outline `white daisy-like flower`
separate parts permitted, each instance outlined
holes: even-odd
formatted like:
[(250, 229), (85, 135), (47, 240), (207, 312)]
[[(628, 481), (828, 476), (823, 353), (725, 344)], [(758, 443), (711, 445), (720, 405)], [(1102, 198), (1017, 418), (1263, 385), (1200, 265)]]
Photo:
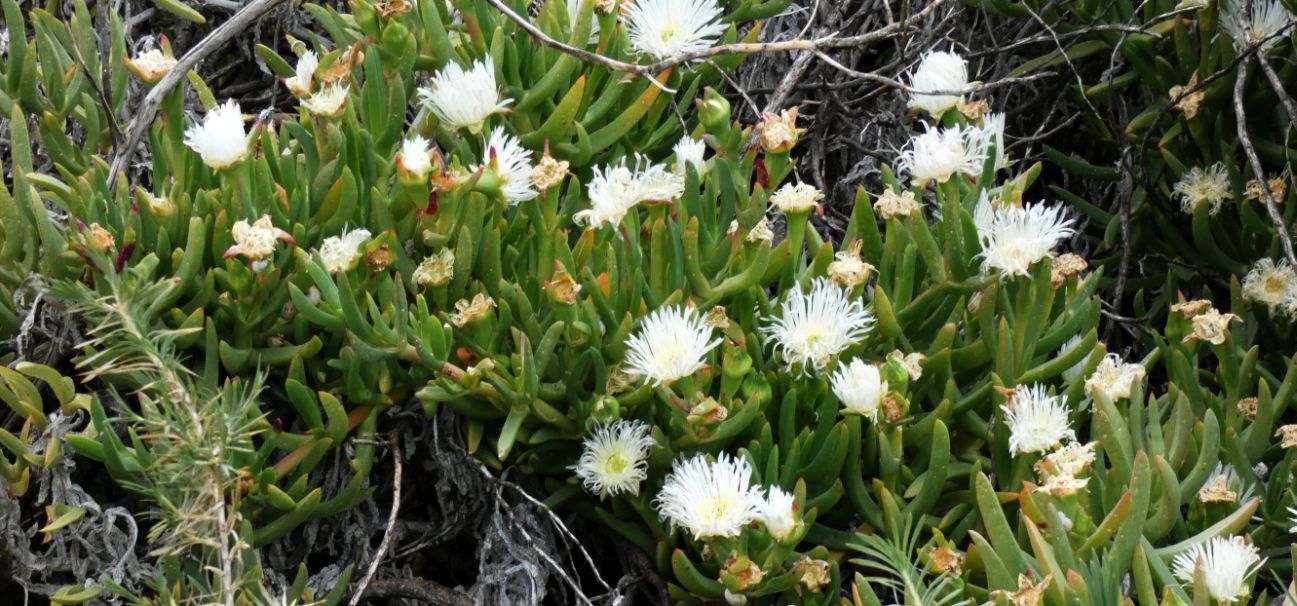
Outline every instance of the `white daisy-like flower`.
[(1211, 475), (1198, 492), (1199, 503), (1204, 504), (1218, 503), (1231, 504), (1249, 500), (1253, 494), (1255, 488), (1239, 474), (1231, 464), (1221, 462), (1217, 464)]
[(880, 372), (877, 366), (867, 363), (860, 359), (855, 359), (841, 367), (830, 376), (830, 383), (834, 394), (842, 404), (845, 413), (861, 415), (874, 423), (878, 421), (881, 405), (888, 388), (888, 383), (882, 380)]
[(767, 490), (766, 498), (758, 504), (758, 517), (766, 528), (768, 534), (777, 541), (783, 542), (789, 539), (797, 528), (797, 521), (794, 496), (777, 486), (770, 486)]
[(804, 182), (795, 184), (790, 182), (784, 185), (770, 196), (769, 202), (783, 213), (808, 212), (814, 209), (825, 196), (815, 186)]
[(622, 16), (628, 28), (630, 45), (635, 52), (660, 60), (671, 58), (682, 54), (704, 50), (712, 47), (728, 27), (719, 20), (723, 12), (714, 0), (638, 0), (624, 9)]
[(185, 144), (199, 154), (205, 164), (214, 169), (228, 168), (244, 160), (248, 152), (247, 134), (244, 128), (243, 117), (238, 103), (232, 99), (224, 104), (214, 108), (205, 115), (202, 122), (191, 125), (185, 132)]
[(420, 136), (416, 135), (403, 140), (397, 159), (400, 167), (405, 171), (418, 178), (425, 178), (431, 170), (432, 166), (428, 140)]
[(752, 467), (746, 458), (721, 453), (714, 462), (709, 462), (704, 454), (699, 454), (689, 459), (676, 461), (655, 501), (659, 514), (674, 525), (688, 529), (696, 539), (737, 536), (745, 526), (757, 518), (759, 508), (764, 501), (759, 488), (752, 486)]
[(1273, 260), (1266, 258), (1258, 261), (1244, 278), (1242, 288), (1244, 296), (1249, 299), (1264, 304), (1272, 309), (1297, 315), (1297, 273), (1285, 260), (1276, 264)]
[[(921, 91), (959, 92), (965, 90), (969, 85), (966, 61), (954, 52), (936, 51), (925, 54), (920, 63), (909, 76), (911, 88)], [(948, 110), (956, 107), (962, 102), (962, 94), (926, 94), (912, 93), (908, 106), (925, 111), (934, 117), (940, 117)]]
[(876, 320), (859, 299), (852, 300), (847, 291), (824, 278), (816, 278), (809, 293), (804, 293), (801, 288), (791, 288), (781, 307), (781, 315), (767, 317), (761, 330), (767, 340), (782, 356), (790, 368), (799, 368), (803, 373), (822, 369), (849, 347), (867, 336)]
[(574, 221), (596, 227), (607, 224), (613, 226), (619, 225), (628, 212), (644, 201), (666, 201), (675, 199), (683, 195), (684, 181), (681, 175), (659, 164), (652, 163), (646, 158), (637, 156), (634, 168), (627, 166), (624, 158), (616, 165), (594, 168), (592, 177), (587, 186), (587, 194), (592, 208), (576, 212), (573, 217)]
[(1173, 197), (1180, 200), (1182, 211), (1192, 215), (1200, 204), (1210, 204), (1210, 214), (1215, 215), (1223, 203), (1231, 197), (1230, 181), (1225, 166), (1221, 161), (1206, 168), (1195, 167), (1181, 177), (1173, 187)]
[(693, 374), (706, 365), (706, 355), (720, 343), (720, 339), (711, 339), (712, 329), (693, 307), (672, 306), (657, 309), (642, 319), (638, 332), (629, 338), (624, 370), (630, 375), (643, 378), (655, 386), (665, 385)]
[(245, 220), (239, 220), (231, 227), (231, 235), (235, 243), (227, 249), (222, 258), (227, 259), (240, 254), (249, 260), (255, 261), (265, 259), (272, 255), (279, 239), (290, 243), (294, 241), (290, 234), (281, 229), (275, 228), (269, 215), (264, 215), (251, 224)]
[(910, 146), (902, 152), (897, 163), (898, 171), (910, 174), (912, 182), (921, 184), (931, 180), (943, 183), (958, 173), (974, 178), (979, 175), (986, 160), (990, 138), (987, 133), (977, 128), (957, 125), (947, 128), (938, 129), (927, 127), (925, 122), (925, 132), (911, 139)]
[[(539, 195), (531, 181), (531, 176), (535, 169), (532, 160), (532, 152), (523, 147), (519, 139), (507, 133), (503, 126), (496, 126), (484, 143), (484, 152), (488, 160), (487, 165), (491, 166), (493, 156), (494, 168), (501, 181), (501, 190), (506, 200), (511, 204), (534, 199)], [(470, 168), (474, 171), (480, 169), (477, 164)]]
[(372, 236), (367, 229), (357, 229), (345, 232), (339, 236), (333, 236), (325, 239), (319, 249), (319, 255), (325, 269), (331, 274), (349, 270), (359, 259), (361, 255), (361, 246)]
[(995, 155), (993, 159), (993, 164), (995, 171), (1008, 167), (1010, 163), (1007, 159), (1005, 152), (1005, 136), (1006, 115), (1002, 113), (989, 113), (982, 116), (982, 124), (977, 128), (981, 134), (975, 137), (979, 140), (985, 138), (989, 146), (993, 145)]
[(1131, 397), (1131, 393), (1135, 383), (1142, 380), (1145, 376), (1145, 369), (1141, 364), (1124, 362), (1120, 356), (1114, 353), (1109, 353), (1103, 359), (1094, 372), (1086, 381), (1086, 389), (1089, 394), (1102, 393), (1110, 400), (1114, 401)]
[(648, 452), (656, 443), (650, 434), (650, 426), (640, 421), (621, 420), (597, 426), (583, 442), (583, 452), (574, 469), (587, 491), (602, 497), (624, 493), (638, 495), (640, 484), (647, 476)]
[(424, 106), (434, 113), (442, 123), (452, 130), (466, 128), (473, 133), (478, 133), (489, 116), (506, 111), (511, 99), (501, 97), (497, 83), (493, 64), (488, 60), (476, 61), (468, 71), (452, 60), (443, 69), (435, 74), (428, 86), (419, 88), (418, 93)]
[[(1065, 381), (1070, 384), (1076, 381), (1084, 370), (1086, 359), (1084, 357), (1068, 369), (1063, 370), (1062, 375)], [(1058, 351), (1055, 356), (1056, 358), (1061, 357), (1071, 352), (1081, 345), (1085, 338), (1085, 334), (1077, 334), (1070, 338)]]
[(1001, 406), (1010, 432), (1009, 445), (1012, 456), (1027, 453), (1043, 453), (1075, 438), (1075, 433), (1070, 426), (1068, 409), (1059, 397), (1048, 395), (1043, 384), (1017, 387), (1006, 404)]
[(177, 60), (173, 57), (165, 55), (160, 49), (152, 49), (139, 54), (133, 59), (127, 61), (126, 66), (129, 71), (146, 83), (153, 83), (168, 73), (177, 64)]
[(348, 85), (340, 85), (336, 83), (325, 87), (308, 97), (301, 100), (302, 107), (315, 116), (334, 117), (341, 113), (348, 98), (349, 89)]
[(640, 202), (635, 172), (624, 164), (624, 159), (620, 164), (593, 168), (593, 175), (587, 186), (587, 194), (592, 208), (580, 211), (574, 214), (574, 221), (596, 227), (605, 224), (614, 226), (619, 225), (627, 213)]
[(683, 195), (685, 185), (684, 180), (684, 174), (669, 169), (664, 165), (650, 162), (646, 157), (637, 156), (637, 162), (635, 180), (637, 188), (639, 201), (644, 202), (648, 201), (667, 202), (677, 199)]
[(318, 57), (314, 51), (308, 50), (298, 58), (295, 68), (295, 75), (284, 80), (285, 85), (293, 95), (300, 97), (310, 96), (313, 86), (314, 74), (318, 66)]
[(1279, 0), (1252, 0), (1249, 14), (1250, 28), (1245, 30), (1242, 21), (1242, 8), (1243, 0), (1226, 0), (1222, 17), (1222, 24), (1233, 40), (1236, 51), (1241, 53), (1254, 43), (1261, 42), (1262, 51), (1269, 50), (1283, 40), (1282, 36), (1271, 37), (1289, 24), (1294, 17)]
[(1184, 583), (1192, 584), (1199, 569), (1202, 571), (1207, 592), (1217, 603), (1234, 603), (1250, 594), (1249, 579), (1258, 572), (1264, 561), (1259, 554), (1259, 550), (1240, 536), (1214, 537), (1204, 542), (1193, 545), (1172, 560), (1173, 574)]
[(686, 166), (692, 165), (700, 179), (706, 175), (708, 168), (704, 157), (706, 150), (706, 145), (702, 140), (693, 138), (686, 134), (673, 148), (676, 160), (676, 172), (683, 176), (686, 171)]
[[(1074, 233), (1073, 219), (1066, 218), (1063, 205), (1049, 206), (1038, 204), (1030, 207), (1010, 206), (993, 210), (987, 226), (978, 225), (982, 248), (982, 270), (986, 273), (996, 272), (1003, 276), (1029, 276), (1031, 265), (1050, 256), (1057, 245)], [(975, 217), (975, 223), (979, 223), (979, 218)], [(988, 221), (983, 217), (980, 221)]]

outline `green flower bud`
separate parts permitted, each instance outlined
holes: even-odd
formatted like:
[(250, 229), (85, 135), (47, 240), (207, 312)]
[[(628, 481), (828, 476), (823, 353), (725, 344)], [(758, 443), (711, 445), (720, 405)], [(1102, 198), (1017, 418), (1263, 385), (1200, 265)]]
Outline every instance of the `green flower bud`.
[(713, 89), (709, 87), (705, 90), (703, 98), (697, 102), (700, 120), (708, 132), (717, 133), (722, 132), (729, 127), (731, 112), (731, 107), (728, 101)]

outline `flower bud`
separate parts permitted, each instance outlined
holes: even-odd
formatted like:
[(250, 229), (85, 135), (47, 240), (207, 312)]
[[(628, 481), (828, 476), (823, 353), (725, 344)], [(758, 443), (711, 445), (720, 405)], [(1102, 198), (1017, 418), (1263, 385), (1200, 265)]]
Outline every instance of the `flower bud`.
[(795, 124), (799, 109), (795, 106), (778, 114), (763, 114), (755, 129), (759, 132), (762, 148), (768, 153), (785, 153), (792, 149), (797, 143), (801, 134), (805, 133), (806, 129), (798, 129)]
[(708, 132), (715, 133), (724, 132), (729, 126), (731, 111), (731, 107), (728, 101), (711, 87), (705, 89), (703, 99), (696, 101), (700, 121)]

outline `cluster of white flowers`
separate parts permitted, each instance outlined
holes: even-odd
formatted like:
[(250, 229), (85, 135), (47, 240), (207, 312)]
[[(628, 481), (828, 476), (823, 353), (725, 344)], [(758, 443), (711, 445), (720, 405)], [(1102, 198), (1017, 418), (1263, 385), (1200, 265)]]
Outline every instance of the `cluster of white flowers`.
[(677, 461), (657, 497), (656, 504), (660, 515), (677, 527), (685, 528), (697, 539), (738, 536), (744, 527), (759, 520), (772, 538), (781, 541), (789, 540), (799, 525), (793, 496), (776, 486), (769, 487), (764, 498), (761, 489), (752, 482), (753, 469), (746, 458), (721, 453), (713, 462), (702, 454)]
[(1246, 275), (1242, 284), (1242, 291), (1246, 298), (1265, 305), (1275, 312), (1281, 312), (1297, 317), (1297, 271), (1284, 260), (1277, 263), (1268, 258), (1259, 260)]
[(472, 133), (481, 132), (484, 123), (491, 115), (507, 111), (511, 100), (502, 96), (497, 83), (494, 66), (488, 59), (475, 62), (467, 71), (453, 60), (434, 75), (429, 85), (418, 89), (418, 94), (425, 108), (435, 114), (444, 126), (452, 130), (466, 128)]
[(684, 190), (684, 178), (681, 173), (668, 169), (665, 165), (652, 163), (646, 158), (637, 155), (635, 166), (627, 166), (624, 158), (617, 164), (594, 168), (592, 177), (587, 186), (587, 194), (592, 207), (578, 212), (573, 217), (576, 222), (595, 227), (603, 225), (618, 226), (627, 213), (642, 202), (655, 201), (670, 201), (680, 197)]
[(814, 282), (809, 293), (805, 293), (799, 288), (790, 289), (781, 307), (780, 315), (767, 317), (761, 330), (767, 341), (783, 358), (789, 368), (808, 373), (814, 370), (822, 370), (849, 347), (861, 341), (872, 329), (875, 319), (859, 299), (852, 299), (848, 291), (823, 278), (818, 278)]
[(642, 320), (638, 332), (631, 336), (627, 344), (629, 348), (625, 363), (625, 371), (632, 376), (641, 377), (656, 386), (668, 384), (691, 375), (704, 367), (706, 355), (720, 343), (720, 339), (711, 339), (712, 329), (693, 307), (670, 306), (657, 309)]
[(1066, 217), (1063, 205), (1049, 206), (1038, 204), (1029, 207), (1009, 206), (997, 207), (992, 204), (984, 193), (974, 211), (974, 222), (978, 230), (982, 246), (982, 270), (987, 273), (998, 273), (1003, 276), (1028, 276), (1032, 265), (1050, 256), (1057, 245), (1074, 233), (1072, 226), (1075, 220)]

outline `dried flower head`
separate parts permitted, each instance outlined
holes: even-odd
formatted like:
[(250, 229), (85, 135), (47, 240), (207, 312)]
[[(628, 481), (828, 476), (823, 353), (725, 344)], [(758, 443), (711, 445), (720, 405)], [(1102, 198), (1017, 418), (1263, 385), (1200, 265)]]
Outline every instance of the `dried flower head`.
[(138, 54), (134, 59), (124, 60), (127, 70), (145, 83), (153, 83), (165, 76), (177, 63), (176, 59), (158, 49), (152, 49)]
[(87, 247), (92, 250), (99, 252), (111, 252), (115, 250), (115, 239), (112, 233), (108, 231), (98, 223), (96, 222), (90, 224), (87, 229), (87, 234), (85, 239)]
[(927, 356), (921, 353), (915, 352), (905, 354), (899, 350), (893, 350), (888, 356), (888, 361), (898, 365), (906, 371), (911, 381), (916, 381), (920, 379), (923, 373), (922, 362), (927, 360)]
[(1212, 308), (1212, 302), (1208, 300), (1192, 300), (1188, 301), (1183, 301), (1173, 304), (1171, 308), (1172, 313), (1177, 313), (1187, 318), (1191, 318), (1203, 312)]
[(1088, 265), (1084, 258), (1072, 253), (1065, 253), (1054, 258), (1052, 262), (1051, 271), (1051, 285), (1056, 288), (1060, 287), (1068, 279), (1078, 275), (1087, 269)]
[(745, 237), (745, 241), (753, 243), (763, 243), (768, 246), (772, 244), (775, 236), (770, 226), (768, 218), (764, 217), (752, 228)]
[(582, 454), (574, 469), (586, 490), (603, 498), (624, 493), (638, 496), (641, 482), (647, 477), (648, 457), (649, 451), (656, 443), (650, 434), (650, 425), (640, 421), (619, 420), (613, 423), (597, 425), (584, 441)]
[(444, 248), (424, 259), (414, 271), (411, 277), (414, 283), (421, 287), (436, 287), (448, 284), (453, 277), (453, 271), (455, 260), (455, 255), (453, 250), (449, 248)]
[(850, 289), (865, 284), (876, 268), (862, 259), (861, 252), (863, 241), (857, 239), (845, 249), (837, 252), (834, 259), (829, 265), (827, 269), (829, 277), (837, 284), (845, 288)]
[(1287, 449), (1297, 448), (1297, 424), (1289, 424), (1278, 427), (1274, 436), (1281, 439), (1280, 447)]
[(1180, 200), (1182, 211), (1191, 215), (1199, 205), (1206, 204), (1210, 206), (1209, 214), (1216, 215), (1223, 203), (1231, 197), (1229, 176), (1223, 163), (1218, 162), (1208, 167), (1194, 167), (1177, 181), (1173, 189), (1173, 197)]
[(790, 289), (781, 307), (781, 315), (767, 317), (761, 330), (766, 340), (783, 358), (789, 367), (808, 373), (814, 370), (822, 370), (851, 345), (863, 339), (872, 328), (875, 319), (859, 299), (852, 299), (848, 292), (823, 278), (817, 278), (808, 294), (797, 288)]
[(1229, 323), (1236, 321), (1241, 321), (1240, 317), (1231, 313), (1222, 314), (1212, 307), (1206, 311), (1192, 317), (1192, 332), (1183, 338), (1182, 342), (1186, 343), (1194, 341), (1206, 341), (1215, 345), (1220, 345), (1224, 343), (1229, 334)]
[(1250, 421), (1255, 420), (1258, 410), (1259, 401), (1257, 397), (1247, 397), (1239, 400), (1236, 405), (1238, 412), (1246, 417)]
[(642, 319), (638, 330), (629, 340), (625, 363), (627, 372), (634, 376), (642, 377), (654, 386), (666, 385), (693, 374), (705, 366), (707, 354), (719, 344), (721, 339), (711, 339), (712, 330), (693, 307), (671, 306), (657, 309)]
[(772, 194), (769, 199), (770, 203), (784, 213), (808, 212), (815, 209), (824, 196), (816, 187), (808, 183), (787, 183)]
[(1012, 591), (998, 590), (991, 593), (998, 593), (1006, 596), (1011, 606), (1039, 606), (1042, 602), (1043, 595), (1050, 585), (1054, 577), (1050, 572), (1037, 584), (1033, 584), (1030, 577), (1025, 574), (1018, 574), (1018, 590)]
[(497, 84), (494, 65), (488, 60), (474, 62), (467, 71), (455, 61), (450, 62), (432, 78), (428, 86), (419, 88), (418, 95), (425, 108), (433, 112), (443, 124), (453, 131), (464, 127), (474, 134), (481, 132), (484, 123), (491, 115), (508, 111), (510, 99), (502, 97)]
[(887, 188), (874, 204), (874, 211), (885, 220), (889, 220), (895, 217), (908, 217), (913, 213), (921, 210), (922, 206), (912, 190), (904, 190), (898, 194), (893, 189)]
[(240, 255), (251, 261), (262, 260), (270, 257), (274, 251), (278, 240), (294, 243), (293, 237), (285, 231), (274, 227), (270, 215), (264, 215), (253, 223), (243, 220), (238, 221), (231, 227), (231, 235), (235, 243), (225, 251), (223, 258), (227, 259), (235, 256)]
[(490, 310), (496, 307), (496, 302), (485, 293), (478, 293), (471, 299), (461, 299), (455, 303), (456, 311), (451, 317), (451, 322), (457, 327), (463, 327), (490, 314)]
[(530, 176), (532, 185), (539, 191), (544, 191), (561, 184), (569, 173), (569, 162), (565, 160), (559, 160), (553, 157), (547, 148)]
[(829, 562), (825, 560), (815, 559), (803, 555), (796, 563), (793, 568), (793, 573), (798, 575), (799, 583), (810, 592), (819, 592), (823, 587), (831, 582), (831, 577), (830, 573), (831, 567)]
[[(1244, 193), (1243, 200), (1255, 200), (1264, 203), (1268, 203), (1268, 198), (1262, 187), (1260, 180), (1254, 178), (1248, 181)], [(1271, 195), (1276, 203), (1284, 203), (1286, 194), (1286, 183), (1283, 176), (1270, 178), (1266, 183)]]
[(807, 131), (797, 128), (796, 124), (799, 108), (795, 106), (776, 114), (760, 113), (760, 120), (756, 126), (762, 148), (769, 153), (782, 153), (790, 150), (797, 144), (799, 137)]
[(1183, 113), (1188, 120), (1195, 117), (1201, 104), (1205, 99), (1205, 91), (1200, 89), (1196, 90), (1198, 78), (1196, 70), (1186, 85), (1174, 85), (1169, 92), (1169, 97), (1174, 104), (1175, 109)]
[(1246, 500), (1251, 497), (1253, 489), (1235, 470), (1232, 465), (1225, 463), (1218, 463), (1211, 475), (1198, 492), (1198, 501), (1202, 504), (1231, 504)]

